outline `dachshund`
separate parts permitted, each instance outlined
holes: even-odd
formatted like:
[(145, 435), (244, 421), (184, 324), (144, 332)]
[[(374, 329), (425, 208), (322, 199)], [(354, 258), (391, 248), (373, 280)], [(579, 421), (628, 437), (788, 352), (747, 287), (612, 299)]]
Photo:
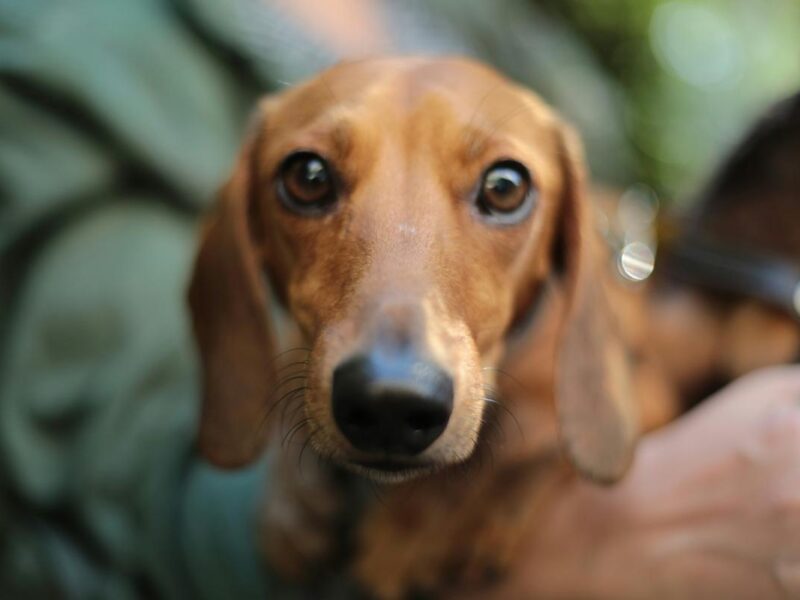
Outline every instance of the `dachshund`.
[[(680, 410), (681, 380), (660, 351), (675, 340), (654, 330), (646, 286), (629, 286), (613, 276), (611, 255), (598, 227), (597, 209), (589, 199), (581, 147), (577, 134), (540, 98), (487, 67), (467, 59), (407, 57), (345, 62), (261, 102), (231, 176), (205, 226), (188, 295), (202, 367), (203, 398), (198, 441), (200, 453), (213, 464), (230, 469), (253, 462), (265, 452), (278, 457), (264, 511), (262, 546), (269, 565), (291, 578), (307, 575), (333, 555), (369, 596), (397, 600), (419, 592), (436, 595), (454, 581), (485, 581), (513, 568), (518, 546), (535, 526), (540, 507), (575, 474), (603, 484), (619, 480), (630, 464), (638, 435), (671, 420)], [(359, 517), (348, 535), (347, 553), (338, 537), (339, 513), (347, 486), (374, 488), (374, 495), (360, 496)]]

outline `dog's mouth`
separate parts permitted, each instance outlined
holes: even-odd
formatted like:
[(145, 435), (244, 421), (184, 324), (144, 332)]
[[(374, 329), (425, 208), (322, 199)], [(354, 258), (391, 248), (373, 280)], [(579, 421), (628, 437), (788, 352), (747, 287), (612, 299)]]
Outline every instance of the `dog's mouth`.
[(435, 463), (427, 462), (409, 462), (391, 459), (378, 459), (374, 460), (364, 460), (349, 462), (345, 466), (352, 471), (362, 476), (375, 481), (386, 483), (399, 483), (420, 477), (437, 471), (439, 467)]

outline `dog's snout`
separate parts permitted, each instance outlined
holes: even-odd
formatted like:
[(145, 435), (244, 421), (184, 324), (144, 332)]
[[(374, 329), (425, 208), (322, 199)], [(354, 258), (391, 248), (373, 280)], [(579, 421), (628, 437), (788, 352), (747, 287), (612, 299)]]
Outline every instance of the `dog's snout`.
[(373, 355), (359, 356), (346, 361), (333, 371), (332, 400), (334, 420), (341, 431), (354, 447), (362, 451), (393, 456), (414, 456), (426, 449), (443, 433), (449, 420), (453, 403), (453, 382), (450, 376), (433, 363), (403, 356), (387, 357)]

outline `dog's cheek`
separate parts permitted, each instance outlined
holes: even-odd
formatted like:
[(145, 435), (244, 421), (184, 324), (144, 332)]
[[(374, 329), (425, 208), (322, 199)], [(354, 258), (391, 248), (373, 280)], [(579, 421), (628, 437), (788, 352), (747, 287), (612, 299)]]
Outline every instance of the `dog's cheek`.
[(287, 303), (292, 317), (300, 327), (304, 335), (306, 344), (312, 344), (316, 337), (320, 336), (328, 325), (336, 321), (338, 317), (337, 311), (341, 305), (341, 298), (346, 292), (346, 278), (341, 278), (339, 286), (332, 286), (328, 265), (322, 262), (309, 268), (303, 264), (295, 265), (292, 270), (287, 288)]
[(459, 320), (440, 314), (434, 319), (427, 319), (432, 326), (428, 332), (428, 346), (435, 360), (447, 368), (452, 375), (455, 383), (454, 390), (455, 394), (453, 412), (444, 435), (436, 441), (428, 452), (431, 459), (444, 463), (452, 463), (466, 460), (473, 452), (478, 436), (483, 416), (484, 396), (481, 361), (475, 341), (467, 325)]
[(316, 451), (324, 455), (335, 459), (344, 457), (349, 444), (341, 434), (334, 421), (331, 409), (331, 381), (334, 368), (355, 351), (359, 339), (355, 327), (355, 323), (349, 320), (343, 320), (326, 324), (313, 342), (309, 362), (309, 370), (306, 395), (306, 413), (312, 424), (313, 435), (312, 444)]
[(454, 309), (469, 329), (474, 339), (476, 349), (484, 363), (492, 364), (493, 356), (503, 339), (514, 314), (516, 294), (513, 274), (498, 266), (478, 263), (480, 267), (472, 268), (460, 277), (458, 293), (459, 299)]

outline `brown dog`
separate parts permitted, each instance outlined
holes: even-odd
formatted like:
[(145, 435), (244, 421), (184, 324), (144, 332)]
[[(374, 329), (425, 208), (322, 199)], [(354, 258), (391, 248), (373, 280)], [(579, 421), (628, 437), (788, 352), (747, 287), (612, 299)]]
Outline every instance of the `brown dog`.
[[(204, 394), (199, 443), (203, 455), (216, 464), (230, 468), (251, 462), (268, 446), (287, 457), (309, 444), (324, 461), (321, 478), (298, 484), (294, 459), (277, 472), (283, 500), (301, 514), (290, 519), (266, 508), (265, 551), (276, 566), (297, 575), (332, 548), (322, 540), (331, 507), (319, 508), (319, 498), (337, 496), (337, 481), (323, 474), (334, 465), (356, 473), (351, 478), (376, 482), (381, 500), (365, 505), (348, 568), (368, 591), (383, 598), (400, 598), (415, 590), (436, 591), (449, 581), (479, 578), (511, 566), (518, 541), (535, 525), (537, 509), (572, 471), (558, 457), (558, 445), (580, 475), (610, 483), (626, 473), (638, 433), (670, 419), (677, 409), (675, 388), (648, 338), (646, 307), (639, 296), (610, 277), (606, 250), (585, 195), (583, 162), (577, 137), (541, 100), (485, 67), (464, 59), (406, 59), (369, 60), (338, 66), (312, 80), (264, 101), (202, 242), (189, 296), (204, 370)], [(271, 295), (288, 316), (303, 354), (286, 353), (270, 315)]]

